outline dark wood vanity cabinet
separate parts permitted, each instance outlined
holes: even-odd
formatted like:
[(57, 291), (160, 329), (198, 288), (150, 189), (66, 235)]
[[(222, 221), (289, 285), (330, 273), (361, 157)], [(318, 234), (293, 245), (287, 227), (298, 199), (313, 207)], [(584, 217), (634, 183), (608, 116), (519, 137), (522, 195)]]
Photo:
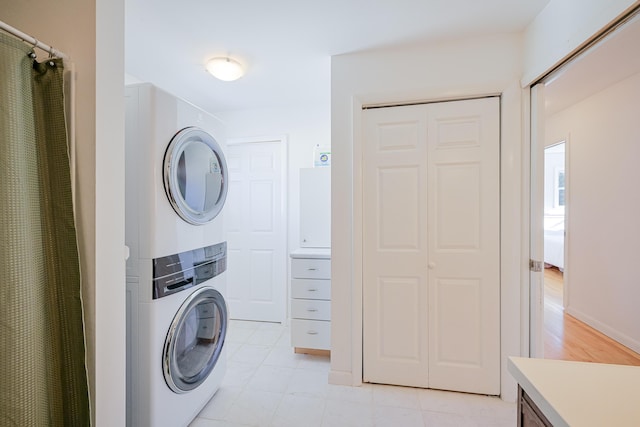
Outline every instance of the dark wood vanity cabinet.
[(517, 427), (552, 427), (552, 425), (543, 414), (523, 389), (518, 385), (518, 420)]

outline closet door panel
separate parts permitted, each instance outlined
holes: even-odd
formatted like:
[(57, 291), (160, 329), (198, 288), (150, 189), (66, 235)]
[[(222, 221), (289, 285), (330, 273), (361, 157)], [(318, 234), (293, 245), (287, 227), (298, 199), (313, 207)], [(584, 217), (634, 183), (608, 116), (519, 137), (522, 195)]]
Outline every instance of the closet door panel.
[(500, 369), (499, 278), (499, 98), (482, 99), (367, 110), (364, 114), (363, 183), (363, 365), (364, 381), (499, 395)]

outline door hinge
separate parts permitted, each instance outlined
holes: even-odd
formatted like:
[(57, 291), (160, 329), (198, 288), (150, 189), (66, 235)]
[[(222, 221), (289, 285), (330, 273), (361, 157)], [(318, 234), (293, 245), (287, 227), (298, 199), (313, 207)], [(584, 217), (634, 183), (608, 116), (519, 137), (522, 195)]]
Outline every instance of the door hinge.
[(543, 262), (530, 259), (529, 261), (529, 265), (530, 271), (537, 272), (542, 272), (543, 270)]

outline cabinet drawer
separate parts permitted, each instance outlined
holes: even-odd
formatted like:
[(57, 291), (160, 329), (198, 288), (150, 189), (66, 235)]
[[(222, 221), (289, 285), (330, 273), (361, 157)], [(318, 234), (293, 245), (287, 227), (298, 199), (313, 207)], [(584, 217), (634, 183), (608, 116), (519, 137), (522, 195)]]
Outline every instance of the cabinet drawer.
[(331, 300), (331, 280), (313, 279), (292, 279), (291, 286), (291, 294), (292, 298), (314, 299), (321, 300)]
[(327, 321), (311, 320), (291, 319), (291, 336), (292, 346), (296, 347), (314, 349), (330, 350), (330, 345), (331, 323)]
[(331, 302), (322, 300), (292, 299), (291, 302), (291, 317), (298, 319), (326, 320), (330, 320), (331, 316)]
[(330, 279), (331, 275), (331, 261), (328, 259), (316, 259), (296, 258), (292, 260), (292, 277), (295, 278), (324, 279)]

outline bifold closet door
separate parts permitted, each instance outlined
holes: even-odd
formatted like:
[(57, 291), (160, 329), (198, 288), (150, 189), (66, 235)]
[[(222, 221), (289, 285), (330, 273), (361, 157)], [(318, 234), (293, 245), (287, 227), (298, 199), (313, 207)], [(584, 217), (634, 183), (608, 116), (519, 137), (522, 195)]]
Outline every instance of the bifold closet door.
[(364, 380), (369, 382), (424, 387), (487, 394), (500, 394), (499, 176), (499, 98), (489, 98), (366, 110), (364, 114), (363, 179), (363, 298)]

